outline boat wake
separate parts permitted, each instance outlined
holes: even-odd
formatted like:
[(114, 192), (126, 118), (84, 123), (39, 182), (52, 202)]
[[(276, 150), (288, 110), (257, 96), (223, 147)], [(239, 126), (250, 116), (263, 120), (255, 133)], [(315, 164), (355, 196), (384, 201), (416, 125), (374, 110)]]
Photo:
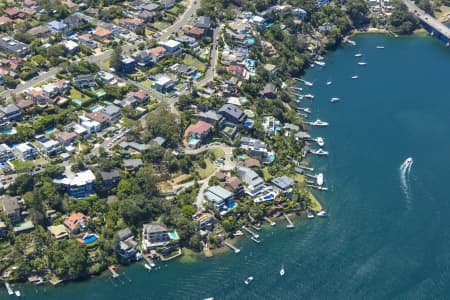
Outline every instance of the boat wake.
[(411, 169), (413, 164), (413, 160), (410, 156), (402, 163), (399, 170), (400, 172), (400, 176), (401, 188), (405, 196), (408, 201), (411, 199), (410, 182), (410, 177)]

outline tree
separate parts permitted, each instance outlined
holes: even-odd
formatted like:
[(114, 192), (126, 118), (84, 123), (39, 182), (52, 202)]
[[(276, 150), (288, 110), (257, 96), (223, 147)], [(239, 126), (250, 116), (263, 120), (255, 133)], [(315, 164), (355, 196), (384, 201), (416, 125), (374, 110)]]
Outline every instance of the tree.
[(360, 26), (364, 24), (368, 21), (367, 15), (369, 11), (368, 6), (366, 1), (362, 0), (348, 0), (345, 4), (347, 13), (355, 26)]
[(3, 76), (3, 80), (6, 87), (13, 89), (19, 84), (19, 81), (14, 79), (14, 78), (8, 75), (4, 75), (6, 76)]
[(120, 72), (120, 63), (122, 52), (122, 48), (119, 44), (118, 46), (114, 47), (113, 52), (110, 58), (110, 67), (115, 69), (118, 72)]

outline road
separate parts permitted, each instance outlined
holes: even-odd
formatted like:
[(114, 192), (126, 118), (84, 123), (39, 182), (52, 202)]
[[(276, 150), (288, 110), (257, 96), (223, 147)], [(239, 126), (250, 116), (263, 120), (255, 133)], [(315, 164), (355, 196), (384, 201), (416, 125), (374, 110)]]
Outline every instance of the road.
[(167, 40), (171, 34), (177, 32), (181, 31), (182, 28), (187, 25), (189, 21), (195, 14), (198, 8), (200, 8), (200, 0), (188, 0), (188, 5), (185, 11), (177, 21), (169, 27), (161, 32), (159, 39), (163, 41)]
[(221, 28), (218, 27), (213, 30), (212, 48), (211, 46), (211, 49), (210, 62), (207, 70), (203, 78), (199, 81), (194, 84), (196, 87), (200, 87), (206, 84), (214, 79), (218, 57), (218, 42), (217, 44), (218, 37), (220, 33)]

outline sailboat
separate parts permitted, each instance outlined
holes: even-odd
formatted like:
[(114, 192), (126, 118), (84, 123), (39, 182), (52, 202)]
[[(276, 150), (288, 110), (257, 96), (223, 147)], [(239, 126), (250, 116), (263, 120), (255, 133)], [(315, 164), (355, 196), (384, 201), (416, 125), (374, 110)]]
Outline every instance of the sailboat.
[(282, 269), (281, 267), (279, 274), (280, 272), (280, 276), (284, 276), (285, 274), (284, 265), (282, 265)]

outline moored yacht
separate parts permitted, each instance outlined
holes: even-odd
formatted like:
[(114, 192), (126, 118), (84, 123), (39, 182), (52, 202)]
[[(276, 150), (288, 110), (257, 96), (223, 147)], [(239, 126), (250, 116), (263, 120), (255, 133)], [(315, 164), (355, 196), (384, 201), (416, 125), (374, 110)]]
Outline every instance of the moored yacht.
[(147, 270), (151, 271), (152, 270), (151, 266), (146, 263), (145, 262), (144, 266)]
[(308, 211), (307, 214), (307, 218), (309, 219), (313, 219), (314, 218), (314, 214), (312, 214), (312, 213)]
[(309, 99), (314, 99), (314, 95), (310, 94), (306, 94), (305, 96), (304, 94), (304, 98)]
[(316, 181), (317, 185), (322, 186), (324, 182), (324, 180), (323, 173), (319, 173), (316, 177)]
[(282, 266), (279, 273), (280, 273), (280, 276), (284, 276), (285, 274), (284, 265), (282, 265)]
[(244, 282), (247, 286), (248, 285), (254, 280), (253, 276), (249, 276)]
[(326, 65), (326, 63), (322, 61), (314, 61), (315, 64), (319, 66), (323, 66), (322, 67)]
[(324, 144), (324, 139), (321, 137), (317, 137), (315, 141), (316, 141), (317, 144), (321, 147), (323, 147), (325, 143)]
[(367, 63), (365, 62), (358, 62), (358, 65), (365, 66), (363, 65), (367, 65)]
[(328, 81), (327, 80), (326, 85), (331, 85), (332, 83), (332, 81)]
[(340, 101), (340, 98), (336, 97), (334, 97), (330, 99), (330, 102), (333, 103)]
[(357, 57), (361, 57), (364, 55), (361, 53), (357, 53), (353, 56)]
[(327, 217), (328, 215), (328, 213), (324, 210), (322, 210), (318, 212), (317, 215), (319, 217)]
[(381, 45), (376, 46), (377, 49), (384, 49), (385, 47)]
[(358, 79), (360, 77), (358, 75), (354, 75), (350, 78), (354, 79)]
[(312, 122), (307, 123), (312, 126), (316, 126), (323, 127), (328, 126), (328, 122), (320, 121), (322, 120), (318, 119)]

